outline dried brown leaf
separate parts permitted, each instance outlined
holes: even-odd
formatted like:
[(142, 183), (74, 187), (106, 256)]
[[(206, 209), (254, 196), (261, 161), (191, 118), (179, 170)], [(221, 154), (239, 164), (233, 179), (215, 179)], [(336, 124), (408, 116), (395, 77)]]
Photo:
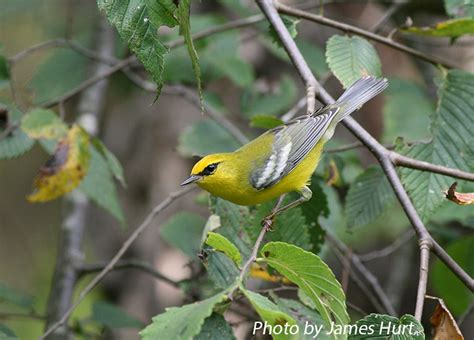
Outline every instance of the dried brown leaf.
[(453, 340), (465, 340), (455, 320), (442, 299), (435, 297), (427, 296), (427, 298), (433, 299), (437, 301), (438, 303), (430, 319), (430, 323), (432, 324), (433, 328), (433, 340), (444, 340), (448, 339)]
[(474, 204), (474, 193), (464, 193), (456, 192), (457, 182), (454, 182), (450, 187), (449, 189), (445, 191), (445, 195), (447, 199), (457, 204), (462, 205), (467, 205)]

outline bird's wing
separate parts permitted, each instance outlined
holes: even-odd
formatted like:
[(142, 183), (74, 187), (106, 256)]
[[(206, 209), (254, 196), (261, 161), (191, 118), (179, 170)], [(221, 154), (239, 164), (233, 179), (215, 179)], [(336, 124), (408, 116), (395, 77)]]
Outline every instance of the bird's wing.
[(262, 165), (253, 171), (250, 178), (250, 181), (253, 187), (259, 190), (269, 187), (277, 183), (297, 166), (308, 154), (315, 146), (324, 134), (339, 109), (336, 107), (326, 107), (319, 112), (313, 115), (300, 117), (291, 121), (286, 124), (273, 129), (266, 133), (274, 133), (274, 139), (270, 156), (264, 161)]

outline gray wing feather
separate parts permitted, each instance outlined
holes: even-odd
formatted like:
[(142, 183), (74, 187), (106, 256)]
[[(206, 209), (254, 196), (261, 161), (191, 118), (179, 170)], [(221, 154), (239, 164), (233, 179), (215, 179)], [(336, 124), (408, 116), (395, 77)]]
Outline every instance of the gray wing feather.
[(276, 136), (272, 146), (272, 152), (264, 164), (253, 172), (250, 179), (253, 186), (259, 190), (269, 187), (277, 183), (297, 166), (315, 146), (324, 134), (331, 122), (338, 112), (338, 108), (332, 107), (322, 111), (315, 115), (300, 117), (291, 121), (284, 125), (268, 131)]

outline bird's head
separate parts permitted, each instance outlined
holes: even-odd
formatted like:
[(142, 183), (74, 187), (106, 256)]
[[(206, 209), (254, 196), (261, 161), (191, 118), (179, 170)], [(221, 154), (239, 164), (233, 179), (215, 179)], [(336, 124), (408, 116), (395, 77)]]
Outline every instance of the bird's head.
[(181, 185), (182, 186), (187, 185), (192, 183), (196, 183), (200, 185), (203, 185), (214, 182), (218, 182), (219, 177), (225, 177), (226, 162), (229, 158), (229, 154), (212, 154), (207, 156), (206, 156), (197, 162), (192, 169), (191, 174)]

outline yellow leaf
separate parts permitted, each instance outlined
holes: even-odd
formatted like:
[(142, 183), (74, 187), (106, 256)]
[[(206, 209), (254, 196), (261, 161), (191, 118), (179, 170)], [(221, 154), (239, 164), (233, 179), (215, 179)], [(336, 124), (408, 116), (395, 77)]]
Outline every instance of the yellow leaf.
[(430, 322), (434, 328), (434, 333), (433, 340), (442, 340), (446, 339), (455, 340), (463, 340), (464, 338), (460, 331), (458, 326), (456, 322), (442, 299), (435, 297), (427, 296), (427, 298), (433, 299), (439, 301), (430, 319)]
[(291, 281), (280, 275), (274, 275), (270, 274), (267, 270), (258, 264), (254, 263), (251, 266), (249, 275), (251, 276), (249, 277), (257, 278), (268, 282), (272, 282), (276, 283), (280, 282), (286, 284), (291, 284)]
[(450, 187), (449, 189), (445, 191), (446, 198), (451, 201), (459, 205), (467, 205), (474, 204), (474, 193), (462, 193), (456, 192), (457, 182), (454, 182)]
[(69, 131), (66, 137), (59, 141), (54, 153), (44, 166), (40, 168), (39, 173), (34, 181), (34, 192), (26, 198), (31, 202), (43, 202), (52, 200), (69, 192), (77, 187), (87, 172), (89, 166), (90, 154), (89, 148), (90, 144), (89, 137), (83, 129), (75, 124)]

